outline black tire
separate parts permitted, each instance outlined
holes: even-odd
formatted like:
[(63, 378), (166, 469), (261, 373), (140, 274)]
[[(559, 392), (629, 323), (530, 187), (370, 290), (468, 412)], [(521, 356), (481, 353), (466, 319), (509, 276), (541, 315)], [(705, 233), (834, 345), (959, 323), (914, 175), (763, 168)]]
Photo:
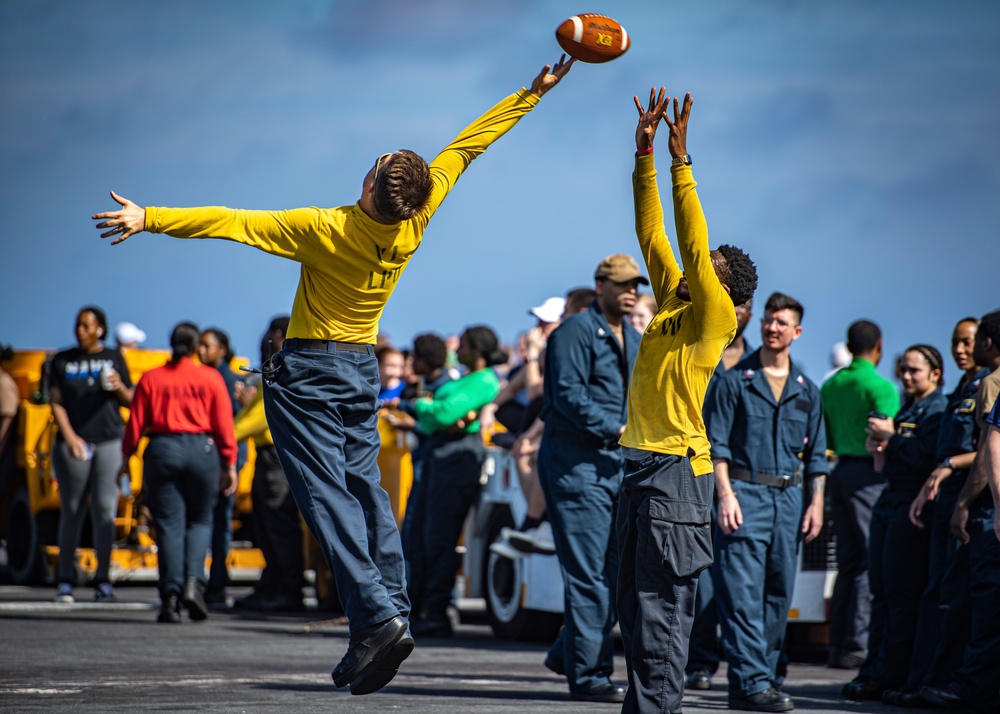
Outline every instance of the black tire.
[(43, 583), (46, 568), (35, 517), (32, 513), (30, 501), (26, 488), (20, 487), (13, 495), (8, 506), (6, 522), (7, 526), (6, 538), (7, 542), (8, 571), (13, 582), (22, 585)]
[[(522, 584), (520, 571), (515, 562), (487, 551), (483, 559), (483, 585), (486, 602), (487, 620), (495, 635), (501, 639), (550, 643), (555, 639), (563, 620), (562, 614), (525, 609), (520, 606)], [(514, 527), (513, 518), (507, 509), (497, 511), (491, 520), (486, 543), (487, 548), (500, 534), (502, 527)]]

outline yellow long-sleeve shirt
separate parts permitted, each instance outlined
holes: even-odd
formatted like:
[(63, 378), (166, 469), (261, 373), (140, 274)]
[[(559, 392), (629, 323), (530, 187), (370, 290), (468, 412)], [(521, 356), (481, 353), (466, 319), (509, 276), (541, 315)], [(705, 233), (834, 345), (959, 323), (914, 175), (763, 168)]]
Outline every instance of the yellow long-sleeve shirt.
[(223, 207), (180, 208), (146, 207), (145, 230), (183, 238), (220, 238), (243, 243), (302, 264), (300, 280), (292, 309), (288, 337), (294, 337), (374, 344), (380, 316), (401, 275), (419, 245), (428, 222), (467, 166), (535, 106), (539, 98), (524, 88), (497, 104), (465, 129), (429, 165), (433, 188), (427, 205), (415, 218), (387, 226), (368, 217), (357, 204), (332, 208), (303, 208), (281, 211), (236, 210)]
[[(706, 475), (713, 470), (702, 410), (707, 386), (726, 346), (734, 339), (737, 325), (733, 302), (719, 281), (711, 261), (707, 227), (690, 166), (682, 165), (672, 168), (675, 227), (683, 270), (677, 263), (665, 231), (652, 154), (637, 156), (633, 181), (637, 235), (659, 311), (645, 330), (633, 369), (628, 396), (628, 421), (621, 445), (660, 453), (684, 455), (692, 448), (691, 462), (694, 475)], [(692, 302), (686, 302), (674, 295), (681, 277), (687, 277)]]
[(236, 442), (241, 442), (249, 438), (253, 439), (256, 446), (273, 445), (273, 440), (266, 420), (262, 389), (258, 388), (257, 392), (251, 401), (236, 416), (234, 426)]

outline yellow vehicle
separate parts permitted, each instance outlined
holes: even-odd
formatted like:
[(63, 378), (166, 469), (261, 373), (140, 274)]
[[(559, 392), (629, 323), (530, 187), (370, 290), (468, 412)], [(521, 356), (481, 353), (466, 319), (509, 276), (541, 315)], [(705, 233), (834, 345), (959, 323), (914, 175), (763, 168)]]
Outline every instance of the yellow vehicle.
[[(51, 581), (58, 551), (57, 534), (60, 504), (58, 486), (52, 470), (51, 456), (57, 430), (43, 382), (44, 364), (54, 353), (38, 350), (15, 351), (14, 358), (3, 366), (17, 384), (21, 401), (11, 446), (14, 450), (13, 472), (3, 477), (4, 489), (0, 496), (0, 536), (6, 543), (9, 578), (16, 583)], [(116, 531), (110, 573), (112, 581), (157, 579), (156, 549), (142, 492), (142, 453), (145, 447), (145, 438), (138, 454), (130, 460), (132, 496), (120, 496), (115, 524)], [(260, 551), (239, 536), (244, 522), (251, 512), (249, 489), (253, 473), (253, 449), (251, 444), (247, 463), (240, 473), (238, 490), (234, 504), (234, 540), (226, 563), (233, 579), (256, 578), (264, 564)], [(132, 349), (123, 351), (133, 385), (147, 371), (166, 363), (171, 355), (166, 351)], [(78, 576), (85, 580), (96, 571), (96, 560), (92, 548), (82, 547), (77, 550)], [(89, 543), (90, 529), (84, 526), (82, 544)], [(123, 417), (127, 418), (128, 409), (123, 409)]]
[[(51, 455), (57, 429), (47, 398), (43, 381), (44, 362), (55, 353), (38, 350), (17, 351), (4, 368), (15, 380), (22, 400), (10, 446), (14, 452), (12, 473), (0, 475), (0, 538), (6, 542), (8, 577), (18, 584), (52, 581), (58, 551), (57, 534), (60, 507), (58, 487), (53, 473)], [(145, 438), (138, 454), (130, 460), (132, 496), (120, 496), (115, 524), (116, 532), (110, 573), (112, 581), (154, 581), (158, 578), (154, 527), (143, 504), (141, 456), (145, 447)], [(261, 552), (252, 544), (252, 508), (250, 493), (255, 457), (254, 445), (249, 440), (247, 464), (241, 469), (234, 506), (233, 539), (226, 566), (232, 580), (256, 580), (265, 563)], [(412, 466), (405, 438), (383, 419), (378, 422), (383, 445), (379, 457), (383, 487), (389, 492), (397, 522), (401, 524), (412, 480)], [(135, 349), (122, 351), (134, 385), (146, 371), (167, 363), (171, 354), (165, 351)], [(311, 538), (306, 538), (306, 567), (315, 571), (317, 594), (321, 602), (335, 600), (330, 574)], [(84, 581), (97, 570), (93, 549), (83, 546), (77, 550), (78, 575)], [(90, 528), (84, 526), (82, 544), (89, 544)], [(232, 364), (233, 369), (247, 362), (238, 357)]]

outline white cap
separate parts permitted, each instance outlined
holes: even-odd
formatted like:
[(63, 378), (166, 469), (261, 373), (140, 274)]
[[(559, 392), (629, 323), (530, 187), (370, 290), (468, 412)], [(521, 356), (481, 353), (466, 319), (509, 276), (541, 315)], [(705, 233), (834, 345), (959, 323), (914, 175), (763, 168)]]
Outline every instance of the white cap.
[(561, 297), (550, 297), (544, 301), (542, 305), (529, 309), (528, 313), (534, 316), (540, 321), (548, 323), (559, 323), (565, 308), (565, 299)]
[(123, 322), (118, 324), (115, 329), (115, 337), (118, 345), (142, 344), (147, 338), (147, 334), (131, 322)]
[(853, 357), (844, 342), (836, 342), (831, 349), (831, 362), (834, 367), (839, 369), (847, 366), (851, 364)]

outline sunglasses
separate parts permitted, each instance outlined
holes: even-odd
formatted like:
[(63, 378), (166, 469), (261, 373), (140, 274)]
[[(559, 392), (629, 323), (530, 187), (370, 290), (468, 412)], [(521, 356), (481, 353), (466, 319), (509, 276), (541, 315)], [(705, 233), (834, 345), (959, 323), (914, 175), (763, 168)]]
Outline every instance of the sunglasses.
[(393, 155), (393, 152), (382, 154), (378, 159), (375, 164), (373, 180), (373, 184), (377, 185), (379, 171), (382, 163)]

